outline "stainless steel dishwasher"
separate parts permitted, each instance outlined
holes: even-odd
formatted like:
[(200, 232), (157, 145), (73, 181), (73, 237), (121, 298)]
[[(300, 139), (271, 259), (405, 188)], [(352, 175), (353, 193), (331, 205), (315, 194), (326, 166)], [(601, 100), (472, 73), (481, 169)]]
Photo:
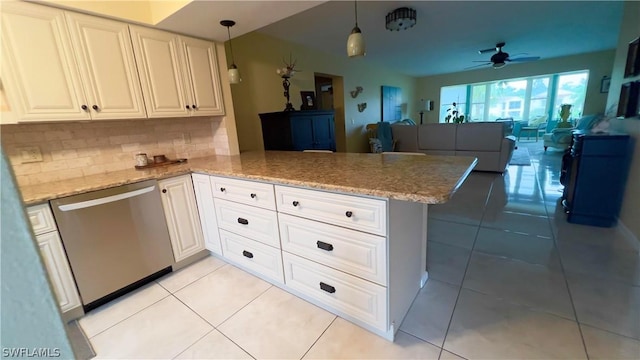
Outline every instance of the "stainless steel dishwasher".
[(151, 180), (57, 199), (50, 202), (85, 310), (88, 311), (171, 271), (174, 260), (157, 181)]

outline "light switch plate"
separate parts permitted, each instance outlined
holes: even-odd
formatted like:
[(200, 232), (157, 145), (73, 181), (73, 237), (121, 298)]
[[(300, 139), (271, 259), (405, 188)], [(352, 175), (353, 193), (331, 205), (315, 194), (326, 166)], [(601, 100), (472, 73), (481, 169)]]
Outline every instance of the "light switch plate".
[(39, 146), (31, 146), (27, 147), (21, 147), (17, 149), (20, 155), (21, 161), (23, 163), (41, 162), (43, 161), (41, 152)]

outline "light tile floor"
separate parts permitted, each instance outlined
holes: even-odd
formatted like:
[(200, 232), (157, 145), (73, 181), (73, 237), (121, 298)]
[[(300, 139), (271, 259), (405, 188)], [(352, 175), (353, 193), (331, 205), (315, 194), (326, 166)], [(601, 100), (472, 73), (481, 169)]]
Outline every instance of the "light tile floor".
[(567, 223), (558, 201), (563, 187), (559, 184), (560, 152), (551, 150), (544, 153), (540, 142), (520, 142), (531, 150), (532, 166), (510, 166), (506, 174), (473, 173), (449, 203), (430, 207), (428, 262), (430, 279), (417, 297), (393, 344), (215, 258), (210, 257), (138, 290), (86, 315), (80, 322), (100, 358), (320, 359), (408, 359), (640, 359), (640, 244), (630, 241), (617, 229), (604, 229)]

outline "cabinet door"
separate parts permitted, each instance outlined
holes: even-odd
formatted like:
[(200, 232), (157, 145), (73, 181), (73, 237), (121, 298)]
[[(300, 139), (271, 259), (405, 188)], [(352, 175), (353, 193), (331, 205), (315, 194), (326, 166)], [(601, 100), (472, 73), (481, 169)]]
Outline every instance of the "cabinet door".
[(314, 149), (329, 150), (335, 151), (334, 128), (334, 123), (333, 116), (329, 115), (319, 115), (313, 117), (313, 123), (312, 121), (313, 131), (313, 135)]
[(52, 120), (90, 120), (90, 113), (82, 109), (82, 105), (87, 105), (83, 91), (64, 17), (64, 12), (58, 9), (21, 2), (2, 2), (1, 27), (0, 33), (2, 45), (2, 76), (7, 96), (20, 122)]
[(292, 139), (293, 141), (293, 150), (301, 151), (309, 149), (314, 149), (314, 143), (312, 125), (312, 118), (307, 116), (302, 117), (293, 117), (290, 119)]
[(158, 182), (162, 193), (162, 201), (172, 245), (174, 256), (176, 262), (180, 261), (205, 249), (203, 236), (199, 221), (193, 186), (189, 175), (176, 177), (162, 180)]
[(181, 37), (184, 53), (184, 58), (186, 66), (186, 75), (189, 81), (184, 82), (190, 85), (189, 90), (193, 115), (224, 115), (224, 109), (221, 91), (220, 80), (214, 44), (211, 42), (193, 38)]
[(36, 236), (41, 255), (59, 304), (61, 311), (65, 312), (82, 305), (79, 297), (74, 279), (72, 275), (62, 243), (57, 231), (47, 233)]
[(183, 67), (180, 58), (179, 36), (168, 32), (130, 25), (131, 36), (140, 77), (145, 105), (148, 117), (179, 117), (190, 116), (191, 106), (187, 104), (183, 76)]
[(92, 119), (113, 119), (146, 118), (142, 94), (127, 24), (119, 22), (82, 14), (65, 12), (77, 58), (80, 71), (88, 101)]
[(222, 255), (221, 245), (219, 236), (212, 190), (212, 185), (210, 180), (210, 176), (201, 174), (192, 174), (193, 183), (198, 211), (204, 237), (205, 244), (205, 248), (217, 254)]

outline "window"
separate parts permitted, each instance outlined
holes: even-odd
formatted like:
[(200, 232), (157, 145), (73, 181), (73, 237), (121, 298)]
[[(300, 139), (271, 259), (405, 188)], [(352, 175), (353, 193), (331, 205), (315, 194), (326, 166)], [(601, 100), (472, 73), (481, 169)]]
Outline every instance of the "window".
[[(491, 82), (443, 87), (441, 91), (441, 97), (440, 122), (444, 122), (449, 106), (454, 102), (460, 104), (459, 109), (465, 113), (470, 121), (493, 121), (498, 118), (511, 117), (517, 121), (525, 121), (540, 116), (547, 115), (551, 118), (557, 118), (559, 106), (565, 103), (572, 104), (572, 117), (576, 118), (582, 114), (586, 93), (586, 88), (588, 81), (588, 71), (575, 72), (513, 79), (508, 79)], [(467, 108), (467, 96), (470, 100)]]

